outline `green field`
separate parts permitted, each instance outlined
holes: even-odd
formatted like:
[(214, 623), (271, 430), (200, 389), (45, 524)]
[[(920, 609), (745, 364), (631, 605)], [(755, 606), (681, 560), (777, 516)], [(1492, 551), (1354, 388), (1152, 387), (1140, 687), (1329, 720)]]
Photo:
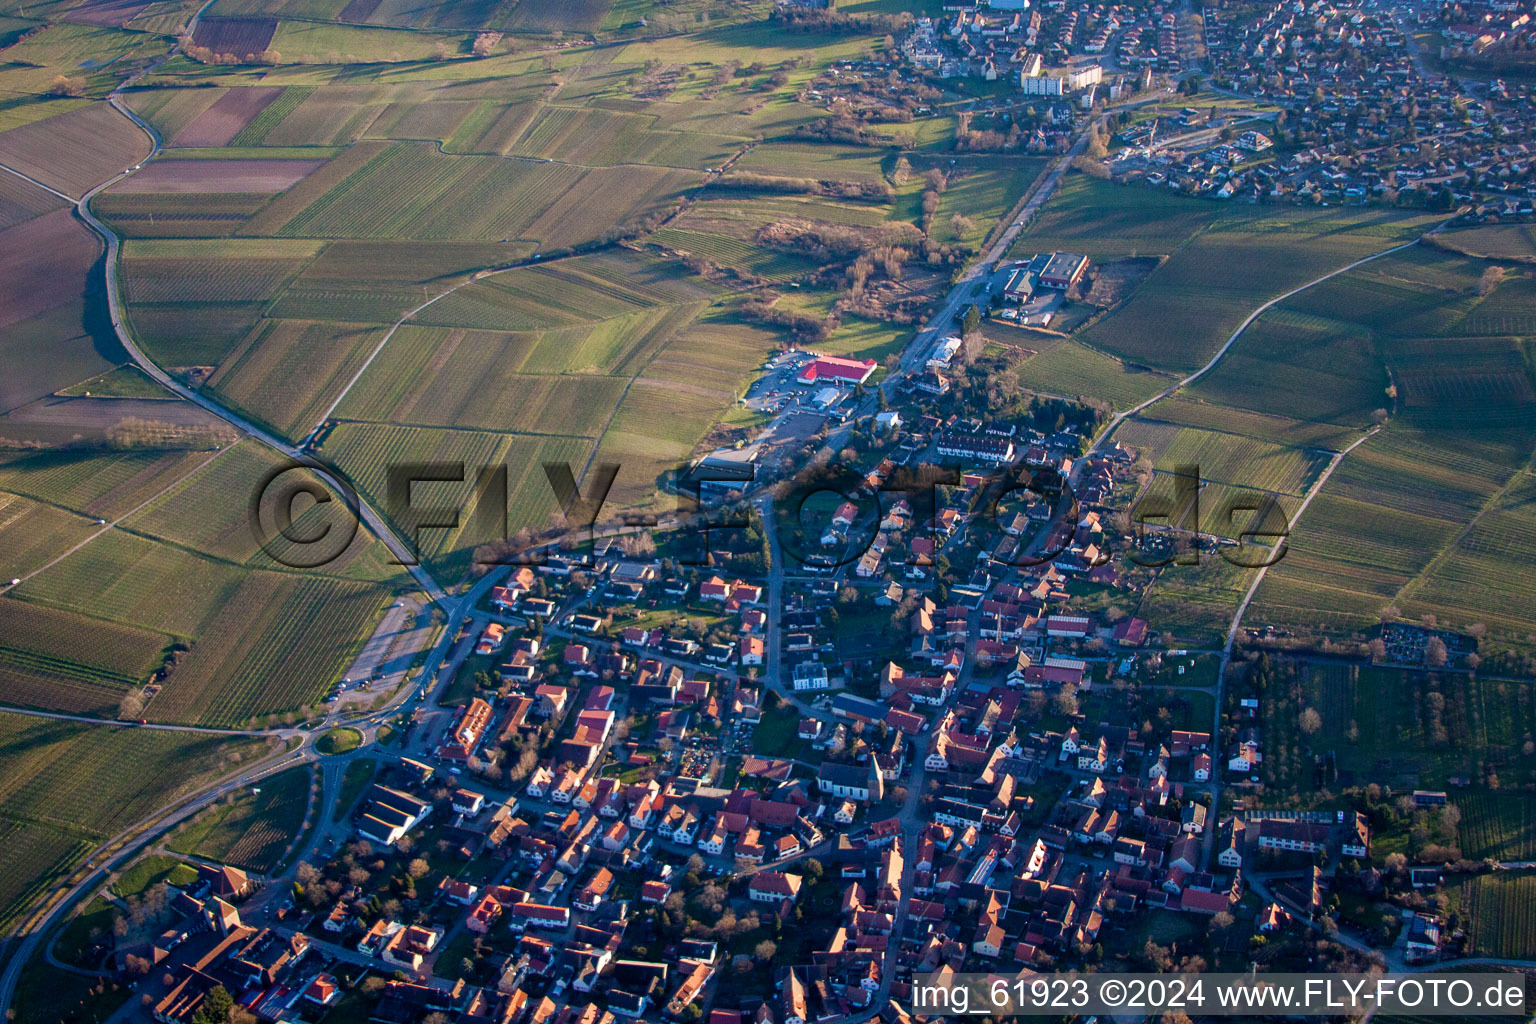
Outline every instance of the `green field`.
[(1465, 857), (1476, 859), (1490, 857), (1505, 861), (1523, 861), (1536, 860), (1536, 799), (1524, 794), (1478, 793), (1457, 795), (1454, 802), (1461, 816), (1459, 828), (1462, 852)]
[(0, 698), (9, 703), (66, 710), (78, 713), (113, 713), (128, 690), (143, 683), (158, 665), (172, 638), (165, 634), (6, 598), (0, 600)]
[[(1429, 613), (1456, 627), (1485, 626), (1497, 649), (1528, 646), (1536, 624), (1524, 596), (1536, 582), (1533, 571), (1529, 422), (1536, 405), (1536, 375), (1526, 339), (1510, 333), (1536, 313), (1536, 287), (1520, 268), (1487, 286), (1486, 261), (1427, 245), (1414, 245), (1306, 288), (1256, 318), (1208, 373), (1120, 426), (1115, 438), (1147, 455), (1160, 471), (1152, 495), (1171, 489), (1163, 475), (1178, 465), (1200, 465), (1202, 528), (1229, 536), (1238, 527), (1219, 514), (1226, 503), (1250, 504), (1271, 493), (1288, 519), (1318, 479), (1331, 454), (1351, 445), (1375, 424), (1385, 426), (1348, 455), (1292, 530), (1281, 560), (1262, 582), (1246, 622), (1358, 637), (1390, 606), (1414, 617)], [(1181, 372), (1196, 366), (1265, 298), (1413, 235), (1425, 221), (1378, 212), (1227, 210), (1163, 195), (1132, 202), (1122, 189), (1073, 176), (1022, 237), (1016, 251), (1075, 248), (1097, 256), (1172, 253), (1122, 304), (1067, 341), (989, 327), (992, 336), (1020, 353), (1019, 383), (1047, 393), (1090, 395), (1124, 408), (1172, 384), (1141, 367), (1142, 382), (1128, 375), (1141, 362)], [(1160, 332), (1178, 334), (1185, 356), (1151, 353)], [(1159, 591), (1183, 587), (1165, 576), (1154, 585), (1149, 608), (1166, 601)], [(1193, 612), (1185, 595), (1165, 599)]]
[(377, 768), (377, 762), (370, 758), (359, 758), (349, 763), (344, 774), (341, 792), (331, 813), (332, 820), (342, 820), (350, 811), (352, 806), (372, 779)]
[[(388, 501), (387, 467), (432, 462), (466, 466), (464, 483), (416, 484), (413, 503), (417, 509), (445, 505), (467, 511), (457, 527), (401, 531), (434, 566), (454, 572), (466, 570), (474, 546), (505, 537), (525, 526), (542, 530), (556, 506), (554, 496), (541, 468), (544, 462), (566, 462), (579, 475), (593, 446), (590, 440), (480, 431), (431, 429), (380, 424), (343, 422), (332, 432), (321, 451), (343, 469), (364, 493), (398, 524), (408, 523), (408, 511)], [(502, 527), (500, 502), (485, 506), (493, 521), (471, 515), (466, 503), (482, 467), (504, 467), (507, 472), (506, 526)]]
[[(100, 212), (129, 237), (122, 269), (132, 328), (159, 363), (193, 372), (211, 396), (292, 440), (309, 435), (331, 411), (321, 450), (375, 499), (383, 498), (382, 460), (411, 456), (508, 465), (508, 528), (546, 525), (553, 506), (537, 462), (554, 457), (584, 470), (592, 456), (623, 466), (611, 506), (665, 504), (668, 481), (740, 395), (752, 371), (784, 338), (726, 313), (732, 295), (761, 281), (785, 281), (819, 271), (824, 261), (755, 243), (761, 228), (786, 219), (876, 229), (908, 216), (910, 203), (881, 198), (901, 130), (886, 144), (862, 146), (806, 140), (796, 130), (826, 113), (797, 95), (832, 60), (855, 55), (867, 41), (852, 33), (785, 38), (767, 22), (736, 23), (746, 12), (712, 12), (708, 27), (621, 46), (512, 43), (468, 59), (469, 32), (482, 26), (527, 33), (637, 30), (639, 9), (477, 4), (418, 8), (296, 0), (258, 10), (246, 0), (219, 0), (209, 18), (276, 17), (277, 66), (255, 73), (174, 59), (155, 69), (129, 99), (168, 138), (184, 137), (173, 192), (115, 190), (100, 198)], [(936, 240), (975, 247), (1044, 165), (1042, 160), (965, 156), (950, 169)], [(180, 505), (170, 500), (136, 528), (255, 569), (263, 566), (227, 512), (198, 527), (177, 522)], [(202, 166), (223, 154), (257, 182), (264, 159), (324, 161), (292, 184), (270, 193), (198, 191)], [(873, 189), (856, 199), (719, 186), (700, 191), (707, 170), (736, 161), (732, 170)], [(832, 336), (828, 350), (885, 358), (911, 333), (905, 323), (849, 314)], [(482, 523), (426, 537), (423, 549), (449, 572), (464, 567)], [(942, 289), (942, 272), (915, 277), (912, 289)], [(532, 260), (568, 246), (596, 247), (578, 255)], [(605, 243), (620, 230), (635, 236), (626, 248)], [(247, 470), (226, 465), (217, 477), (232, 482)], [(347, 63), (344, 76), (314, 65)], [(340, 575), (374, 578), (349, 566)]]
[(1012, 252), (1019, 255), (1056, 250), (1083, 252), (1094, 258), (1168, 255), (1124, 303), (1084, 332), (1084, 341), (1126, 360), (1173, 372), (1198, 369), (1257, 306), (1318, 276), (1412, 238), (1433, 223), (1428, 219), (1379, 210), (1302, 210), (1292, 207), (1232, 207), (1112, 185), (1079, 174), (1066, 179), (1060, 192), (1021, 235)]
[(1102, 399), (1117, 408), (1132, 407), (1172, 386), (1176, 380), (1173, 376), (1139, 365), (1128, 363), (1073, 339), (1057, 340), (1001, 325), (991, 325), (990, 334), (1010, 344), (1039, 352), (1018, 365), (1017, 370), (1022, 385), (1043, 394), (1073, 398), (1084, 397)]
[(1178, 466), (1197, 466), (1201, 480), (1228, 484), (1291, 495), (1303, 495), (1327, 461), (1313, 451), (1277, 445), (1240, 434), (1167, 424), (1147, 415), (1127, 421), (1116, 436), (1122, 443), (1138, 449), (1149, 457), (1157, 470), (1171, 472)]
[(349, 728), (338, 728), (327, 731), (316, 740), (316, 749), (324, 754), (333, 755), (347, 753), (355, 749), (362, 743), (363, 737), (362, 733), (355, 729)]
[(1199, 565), (1171, 565), (1161, 568), (1149, 585), (1138, 615), (1158, 624), (1172, 642), (1194, 645), (1218, 645), (1224, 642), (1234, 614), (1252, 580), (1255, 570), (1232, 565), (1214, 553), (1207, 552)]
[(117, 368), (61, 391), (62, 395), (79, 396), (166, 399), (170, 397), (164, 388), (137, 367), (129, 365)]

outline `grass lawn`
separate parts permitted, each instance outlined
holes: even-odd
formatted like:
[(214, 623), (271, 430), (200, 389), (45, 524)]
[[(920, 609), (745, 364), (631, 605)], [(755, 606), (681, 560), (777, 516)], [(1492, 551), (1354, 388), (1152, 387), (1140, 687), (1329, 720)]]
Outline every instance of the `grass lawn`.
[(340, 820), (350, 812), (351, 808), (373, 777), (376, 766), (374, 759), (362, 758), (348, 764), (343, 779), (341, 792), (332, 813), (333, 820)]
[(461, 976), (461, 962), (472, 954), (474, 943), (477, 936), (469, 931), (461, 931), (442, 948), (433, 966), (434, 976), (456, 979)]
[(52, 1024), (106, 1020), (132, 995), (130, 990), (116, 983), (83, 978), (79, 975), (54, 967), (38, 956), (21, 973), (15, 996), (14, 1020), (20, 1024)]
[(764, 756), (798, 757), (805, 752), (804, 745), (798, 736), (799, 712), (787, 702), (774, 709), (764, 707), (761, 720), (754, 733), (753, 751)]
[(1203, 686), (1215, 687), (1221, 657), (1207, 652), (1176, 656), (1165, 654), (1160, 668), (1147, 682), (1152, 685)]
[(360, 746), (364, 738), (362, 733), (355, 728), (343, 727), (330, 730), (320, 736), (316, 741), (316, 749), (323, 755), (337, 755), (351, 752)]
[(112, 886), (114, 892), (124, 897), (140, 894), (162, 880), (178, 885), (187, 884), (196, 879), (196, 871), (178, 858), (166, 855), (150, 855), (139, 860), (123, 871)]
[[(820, 346), (827, 354), (859, 359), (873, 359), (880, 363), (886, 356), (900, 352), (911, 337), (912, 327), (866, 319), (848, 314), (827, 342)], [(877, 380), (883, 372), (882, 368), (872, 380)]]
[(347, 992), (321, 1020), (325, 1024), (366, 1024), (370, 1019), (372, 1005), (363, 997), (356, 987)]
[(164, 389), (135, 366), (122, 366), (60, 391), (61, 395), (76, 396), (167, 399), (171, 397)]
[(87, 962), (86, 952), (96, 938), (110, 933), (118, 910), (104, 898), (97, 896), (84, 906), (60, 931), (55, 941), (54, 950), (56, 956), (64, 962), (90, 967), (96, 966)]

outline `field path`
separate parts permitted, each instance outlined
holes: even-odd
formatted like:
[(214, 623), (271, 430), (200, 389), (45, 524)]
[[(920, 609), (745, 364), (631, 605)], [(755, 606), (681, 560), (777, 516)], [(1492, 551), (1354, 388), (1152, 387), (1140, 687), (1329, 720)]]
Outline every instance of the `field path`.
[(321, 414), (315, 426), (305, 438), (300, 441), (299, 448), (305, 448), (326, 423), (374, 361), (381, 353), (397, 330), (423, 310), (467, 285), (475, 283), (488, 276), (526, 264), (529, 260), (521, 260), (506, 266), (478, 271), (465, 280), (446, 289), (409, 310), (393, 323), (371, 352), (325, 410)]
[(71, 204), (77, 204), (78, 199), (56, 189), (23, 172), (4, 164), (0, 164), (0, 170), (3, 170), (40, 188)]
[(106, 241), (107, 248), (105, 267), (108, 303), (114, 331), (136, 364), (170, 392), (199, 406), (311, 471), (340, 493), (355, 501), (357, 516), (387, 548), (398, 562), (406, 567), (433, 603), (447, 603), (447, 594), (418, 559), (414, 551), (395, 534), (384, 518), (350, 487), (344, 485), (335, 471), (321, 464), (299, 446), (291, 445), (183, 384), (159, 367), (137, 344), (123, 323), (123, 307), (117, 275), (120, 238), (90, 211), (89, 202), (101, 191), (131, 175), (161, 151), (162, 141), (157, 131), (120, 101), (121, 86), (106, 99), (112, 107), (146, 133), (153, 145), (149, 157), (92, 188), (75, 203), (78, 216)]
[[(1380, 425), (1370, 429), (1341, 451), (1334, 453), (1328, 465), (1314, 483), (1290, 518), (1289, 526), (1293, 527), (1345, 457), (1382, 429)], [(1232, 619), (1222, 651), (1222, 671), (1229, 660), (1241, 622), (1251, 601), (1271, 565), (1267, 564), (1259, 568)]]
[(1108, 441), (1123, 422), (1198, 380), (1215, 367), (1253, 322), (1272, 307), (1323, 282), (1373, 261), (1419, 244), (1419, 239), (1415, 238), (1362, 258), (1298, 286), (1269, 300), (1254, 310), (1234, 331), (1208, 362), (1185, 378), (1177, 381), (1161, 392), (1135, 406), (1115, 415), (1086, 454), (1091, 454)]
[(303, 737), (309, 734), (295, 728), (287, 728), (271, 730), (241, 730), (199, 726), (106, 719), (59, 712), (52, 712), (18, 706), (0, 705), (0, 712), (56, 720), (82, 723), (98, 726), (220, 735), (226, 736), (271, 737), (289, 738), (295, 736)]
[[(1321, 283), (1373, 261), (1419, 244), (1419, 237), (1359, 259), (1313, 279), (1272, 298), (1254, 309), (1204, 365), (1152, 397), (1115, 415), (1085, 453), (1085, 458), (1102, 448), (1125, 421), (1200, 379), (1217, 365), (1257, 318), (1278, 304)], [(1267, 564), (1259, 569), (1232, 618), (1222, 650), (1217, 675), (1211, 736), (1220, 736), (1227, 673), (1235, 640), (1243, 618), (1268, 568)], [(1346, 455), (1353, 451), (1381, 429), (1379, 425), (1367, 431), (1341, 451), (1334, 453), (1328, 465), (1313, 484), (1290, 519), (1290, 527), (1294, 525)], [(1207, 829), (1203, 837), (1202, 863), (1208, 866), (1213, 858), (1216, 829)], [(1214, 807), (1219, 799), (1219, 768), (1203, 788)]]
[[(426, 308), (466, 286), (509, 271), (529, 266), (540, 266), (557, 262), (557, 260), (543, 260), (535, 253), (527, 257), (501, 265), (482, 269), (409, 310), (396, 320), (330, 404), (322, 413), (313, 429), (300, 443), (300, 448), (305, 447), (331, 418), (352, 389), (384, 349), (396, 331)], [(578, 484), (584, 479), (599, 448), (602, 436), (612, 421), (639, 372), (627, 382), (619, 401), (615, 403), (603, 431), (598, 434), (598, 441), (577, 479)], [(695, 196), (723, 174), (756, 144), (750, 142), (709, 174), (704, 183), (694, 190)], [(662, 223), (668, 223), (693, 204), (691, 199)], [(437, 142), (437, 150), (442, 153), (442, 142)], [(542, 162), (552, 162), (545, 158)]]

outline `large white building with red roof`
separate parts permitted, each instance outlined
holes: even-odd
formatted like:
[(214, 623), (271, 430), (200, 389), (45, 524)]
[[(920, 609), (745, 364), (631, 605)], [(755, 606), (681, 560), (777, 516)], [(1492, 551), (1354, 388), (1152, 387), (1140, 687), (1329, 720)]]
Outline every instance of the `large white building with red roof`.
[(862, 384), (871, 376), (878, 364), (873, 360), (856, 360), (838, 357), (818, 357), (806, 365), (801, 371), (797, 379), (799, 383), (808, 385), (821, 381), (848, 384)]

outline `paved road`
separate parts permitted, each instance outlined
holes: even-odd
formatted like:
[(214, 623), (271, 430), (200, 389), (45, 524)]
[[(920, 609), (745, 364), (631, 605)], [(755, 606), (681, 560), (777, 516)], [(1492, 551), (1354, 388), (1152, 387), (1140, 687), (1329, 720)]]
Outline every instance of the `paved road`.
[(266, 776), (313, 759), (314, 755), (308, 748), (298, 753), (283, 753), (272, 755), (259, 766), (249, 769), (239, 777), (204, 789), (159, 812), (154, 824), (141, 832), (138, 824), (107, 841), (98, 849), (107, 849), (126, 840), (120, 851), (100, 861), (83, 879), (68, 887), (44, 915), (13, 946), (0, 979), (0, 1014), (8, 1018), (12, 1009), (15, 987), (23, 966), (36, 952), (39, 944), (49, 933), (51, 925), (61, 912), (103, 884), (111, 872), (128, 864), (162, 835), (209, 804)]
[[(982, 255), (964, 270), (939, 310), (916, 335), (903, 352), (899, 371), (890, 377), (896, 379), (922, 371), (938, 335), (952, 329), (963, 308), (977, 302), (977, 286), (986, 280), (1036, 213), (1056, 190), (1074, 159), (1085, 152), (1090, 133), (1085, 129), (1069, 149), (1052, 163), (1022, 207)], [(893, 386), (893, 379), (888, 379), (884, 387)]]
[(809, 703), (793, 690), (791, 683), (784, 678), (781, 662), (783, 590), (785, 559), (777, 538), (772, 497), (765, 494), (756, 501), (769, 549), (770, 567), (768, 576), (765, 639), (765, 658), (764, 669), (758, 680), (763, 686), (791, 704), (803, 715), (834, 724), (836, 720), (830, 713)]

